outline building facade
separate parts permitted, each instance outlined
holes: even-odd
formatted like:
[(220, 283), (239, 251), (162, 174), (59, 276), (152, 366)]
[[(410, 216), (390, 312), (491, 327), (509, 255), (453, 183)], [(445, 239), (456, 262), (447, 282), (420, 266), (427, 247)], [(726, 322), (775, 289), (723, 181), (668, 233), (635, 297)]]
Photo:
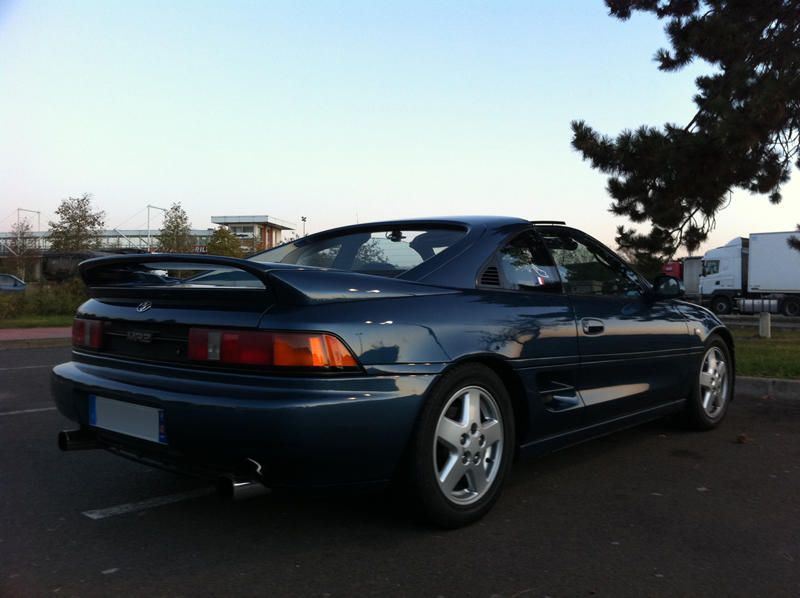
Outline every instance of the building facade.
[(280, 244), (284, 231), (294, 230), (295, 225), (291, 223), (266, 215), (247, 215), (243, 216), (211, 216), (212, 223), (229, 228), (242, 242), (242, 248), (249, 253), (270, 248)]

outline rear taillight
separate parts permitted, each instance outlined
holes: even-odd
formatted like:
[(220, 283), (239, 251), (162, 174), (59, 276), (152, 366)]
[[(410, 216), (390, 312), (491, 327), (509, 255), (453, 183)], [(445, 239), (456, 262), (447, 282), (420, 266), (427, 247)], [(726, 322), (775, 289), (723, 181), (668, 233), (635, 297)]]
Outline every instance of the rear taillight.
[(73, 346), (77, 346), (98, 349), (102, 347), (103, 335), (103, 322), (96, 320), (92, 320), (75, 318), (73, 322), (72, 333), (72, 342)]
[(230, 364), (293, 368), (325, 368), (348, 369), (357, 367), (357, 363), (352, 354), (339, 339), (329, 334), (317, 333), (219, 330), (195, 328), (190, 330), (189, 339), (189, 358), (194, 361), (216, 362)]

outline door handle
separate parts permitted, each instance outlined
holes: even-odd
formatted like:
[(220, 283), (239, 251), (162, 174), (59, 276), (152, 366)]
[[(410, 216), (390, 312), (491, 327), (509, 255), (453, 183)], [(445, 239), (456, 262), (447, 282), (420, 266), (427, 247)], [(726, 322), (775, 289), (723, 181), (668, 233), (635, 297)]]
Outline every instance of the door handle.
[(587, 335), (598, 335), (604, 333), (604, 325), (603, 321), (597, 319), (587, 318), (581, 319), (583, 332)]

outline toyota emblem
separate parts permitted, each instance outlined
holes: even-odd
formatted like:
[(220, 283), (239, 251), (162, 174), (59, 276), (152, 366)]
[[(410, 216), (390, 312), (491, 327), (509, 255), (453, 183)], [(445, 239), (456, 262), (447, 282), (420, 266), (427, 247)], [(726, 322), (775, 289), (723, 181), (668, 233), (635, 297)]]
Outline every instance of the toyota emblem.
[(140, 313), (146, 312), (147, 311), (152, 308), (152, 303), (149, 301), (144, 301), (137, 306), (136, 311)]

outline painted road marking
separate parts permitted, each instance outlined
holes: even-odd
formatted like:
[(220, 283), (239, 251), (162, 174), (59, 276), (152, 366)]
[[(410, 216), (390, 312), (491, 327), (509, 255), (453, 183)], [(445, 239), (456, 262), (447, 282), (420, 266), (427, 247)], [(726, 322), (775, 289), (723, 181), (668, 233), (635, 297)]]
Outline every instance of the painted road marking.
[(34, 413), (41, 412), (52, 411), (56, 410), (56, 407), (46, 407), (44, 408), (39, 408), (19, 410), (3, 412), (0, 412), (0, 416), (7, 416), (21, 414)]
[(29, 369), (48, 368), (53, 368), (55, 365), (29, 365), (31, 366), (26, 366), (6, 367), (0, 368), (0, 372), (6, 371), (25, 370)]
[(190, 491), (146, 499), (141, 501), (123, 504), (102, 509), (92, 510), (82, 512), (83, 515), (94, 520), (99, 520), (118, 515), (135, 512), (208, 495), (215, 493), (215, 488), (209, 487), (197, 489)]

